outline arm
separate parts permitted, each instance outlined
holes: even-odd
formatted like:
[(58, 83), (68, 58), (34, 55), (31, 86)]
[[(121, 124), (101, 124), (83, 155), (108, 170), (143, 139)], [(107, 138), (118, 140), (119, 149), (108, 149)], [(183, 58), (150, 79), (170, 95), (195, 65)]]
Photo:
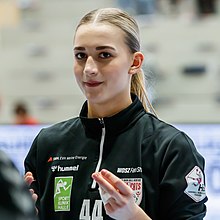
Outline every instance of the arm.
[[(151, 220), (149, 216), (137, 205), (135, 203), (132, 195), (132, 191), (129, 186), (128, 186), (121, 180), (110, 172), (106, 170), (101, 170), (101, 172), (95, 173), (92, 174), (92, 178), (96, 181), (101, 189), (101, 196), (103, 200), (105, 209), (107, 214), (112, 218), (116, 219), (131, 220), (135, 219), (136, 220)], [(107, 197), (103, 198), (103, 194), (104, 194), (108, 195), (108, 199)]]
[[(186, 134), (180, 132), (172, 138), (166, 148), (166, 150), (161, 161), (160, 172), (160, 187), (159, 210), (159, 219), (191, 219), (202, 220), (206, 213), (206, 207), (204, 203), (208, 200), (205, 193), (204, 162), (204, 158), (198, 153), (192, 141)], [(192, 180), (191, 178), (199, 180), (197, 185), (195, 181), (196, 180)], [(197, 170), (201, 175), (202, 176), (197, 175)], [(201, 178), (199, 181), (200, 176)]]

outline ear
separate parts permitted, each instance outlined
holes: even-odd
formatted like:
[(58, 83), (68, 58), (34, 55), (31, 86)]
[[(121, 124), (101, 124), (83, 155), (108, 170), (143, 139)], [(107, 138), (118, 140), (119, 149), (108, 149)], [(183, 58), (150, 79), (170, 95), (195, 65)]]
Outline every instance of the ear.
[(129, 74), (136, 74), (138, 72), (142, 65), (144, 59), (144, 55), (140, 52), (135, 52), (133, 56), (133, 62), (129, 70)]

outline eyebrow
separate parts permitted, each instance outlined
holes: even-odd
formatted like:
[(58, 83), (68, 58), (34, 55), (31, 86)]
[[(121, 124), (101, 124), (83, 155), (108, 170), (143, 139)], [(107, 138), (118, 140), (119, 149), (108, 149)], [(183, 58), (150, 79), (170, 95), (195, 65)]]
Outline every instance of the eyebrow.
[[(110, 46), (100, 46), (96, 47), (96, 50), (100, 50), (107, 49), (115, 50), (115, 48)], [(74, 47), (74, 50), (78, 50), (85, 51), (85, 49), (86, 48), (82, 47), (78, 46), (80, 47)]]

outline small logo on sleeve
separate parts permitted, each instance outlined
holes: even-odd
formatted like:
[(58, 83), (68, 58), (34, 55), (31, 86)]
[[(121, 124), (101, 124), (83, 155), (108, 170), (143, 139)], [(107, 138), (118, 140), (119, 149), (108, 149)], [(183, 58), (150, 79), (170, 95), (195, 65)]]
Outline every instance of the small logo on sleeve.
[(185, 178), (187, 183), (187, 187), (184, 192), (191, 198), (195, 201), (198, 202), (203, 200), (206, 196), (206, 192), (205, 188), (204, 177), (203, 173), (199, 167), (197, 166), (195, 166), (189, 173)]
[(73, 178), (72, 176), (68, 176), (66, 177), (55, 177), (54, 188), (54, 208), (55, 212), (60, 211), (70, 211), (70, 203), (71, 193)]

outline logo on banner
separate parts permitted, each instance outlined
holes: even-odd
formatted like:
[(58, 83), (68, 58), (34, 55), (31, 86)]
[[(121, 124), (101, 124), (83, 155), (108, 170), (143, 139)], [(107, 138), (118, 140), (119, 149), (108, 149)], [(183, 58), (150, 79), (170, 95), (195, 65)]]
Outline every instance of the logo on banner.
[(72, 176), (69, 176), (65, 177), (55, 177), (54, 188), (54, 210), (57, 211), (70, 211), (70, 203), (71, 193), (73, 178)]
[(187, 187), (184, 192), (195, 201), (198, 202), (202, 200), (206, 197), (205, 185), (204, 181), (204, 177), (203, 173), (199, 167), (197, 166), (195, 166), (186, 177)]
[(136, 204), (139, 205), (140, 205), (142, 198), (142, 188), (143, 188), (142, 184), (143, 186), (142, 182), (142, 178), (124, 178), (122, 179), (133, 191), (133, 196)]

